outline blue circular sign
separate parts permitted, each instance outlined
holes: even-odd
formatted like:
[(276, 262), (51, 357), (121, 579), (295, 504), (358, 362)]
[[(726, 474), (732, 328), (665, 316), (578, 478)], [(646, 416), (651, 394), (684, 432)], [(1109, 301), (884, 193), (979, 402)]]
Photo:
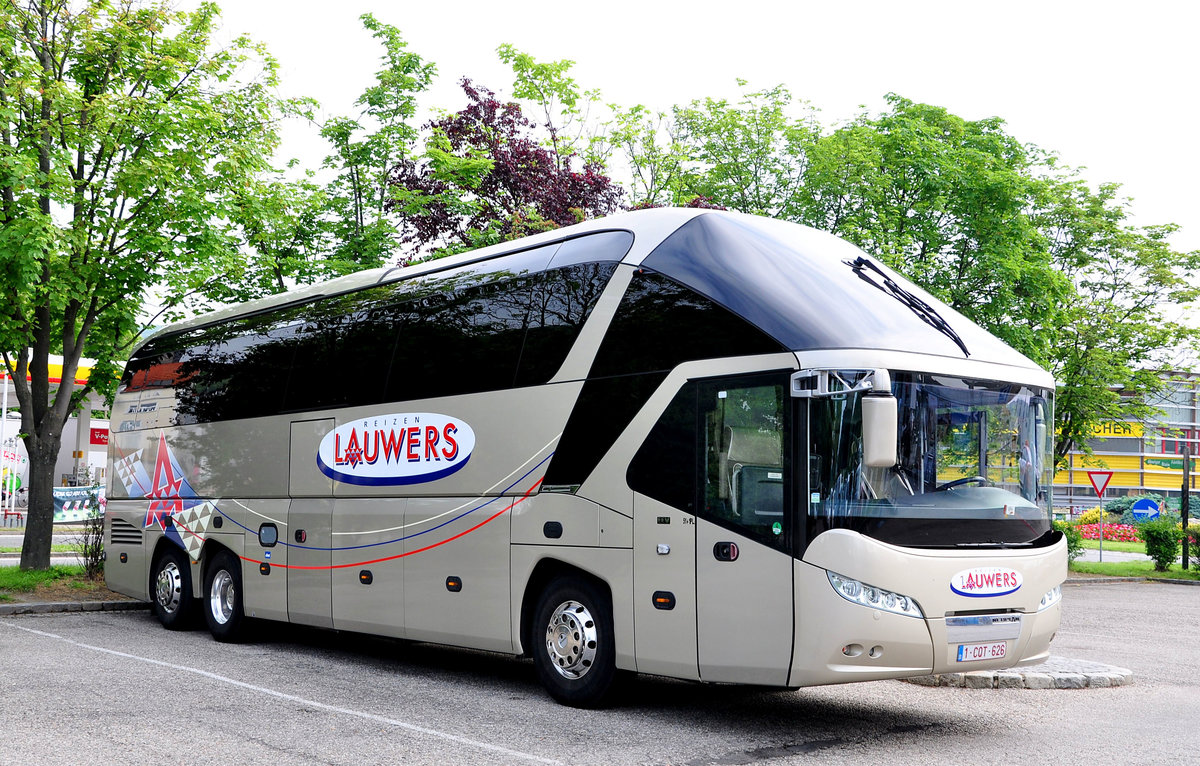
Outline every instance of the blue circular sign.
[(1140, 498), (1134, 502), (1131, 508), (1135, 517), (1139, 520), (1152, 520), (1159, 516), (1160, 509), (1158, 503), (1149, 498)]

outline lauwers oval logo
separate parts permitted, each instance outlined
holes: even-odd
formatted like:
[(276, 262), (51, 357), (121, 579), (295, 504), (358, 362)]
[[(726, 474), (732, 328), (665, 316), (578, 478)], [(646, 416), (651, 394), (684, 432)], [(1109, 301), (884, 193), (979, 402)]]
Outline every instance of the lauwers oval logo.
[(437, 413), (398, 413), (358, 419), (342, 425), (325, 435), (318, 448), (317, 465), (323, 473), (336, 481), (349, 484), (374, 486), (414, 484), (437, 480), (460, 470), (468, 461), (475, 445), (475, 435), (470, 426), (462, 420)]
[(993, 597), (1007, 595), (1015, 592), (1021, 587), (1023, 580), (1021, 574), (1016, 570), (1000, 567), (982, 567), (960, 571), (951, 578), (950, 588), (957, 594), (970, 597)]

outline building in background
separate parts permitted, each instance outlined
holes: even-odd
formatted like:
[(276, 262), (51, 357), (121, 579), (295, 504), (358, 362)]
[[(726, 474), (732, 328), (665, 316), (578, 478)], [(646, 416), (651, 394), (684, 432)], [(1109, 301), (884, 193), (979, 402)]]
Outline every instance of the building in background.
[(1195, 458), (1200, 449), (1200, 420), (1196, 417), (1200, 394), (1200, 375), (1176, 373), (1165, 391), (1151, 403), (1163, 411), (1156, 419), (1143, 422), (1107, 422), (1097, 428), (1090, 442), (1094, 454), (1089, 457), (1078, 451), (1070, 453), (1067, 465), (1056, 474), (1054, 482), (1054, 506), (1060, 512), (1078, 513), (1097, 504), (1098, 499), (1088, 477), (1088, 470), (1112, 471), (1113, 475), (1104, 496), (1105, 501), (1131, 495), (1156, 494), (1178, 501), (1182, 494), (1184, 445), (1188, 445), (1192, 457), (1191, 486), (1193, 494), (1199, 488), (1196, 475), (1200, 462)]
[[(108, 445), (109, 420), (92, 418), (93, 411), (108, 411), (105, 403), (93, 394), (81, 411), (70, 417), (62, 432), (62, 441), (55, 471), (56, 484), (60, 486), (81, 486), (89, 482), (104, 485)], [(20, 437), (21, 424), (14, 384), (0, 367), (0, 478), (0, 509), (6, 526), (15, 521), (22, 522), (27, 501), (25, 491), (28, 480), (28, 459), (23, 441)], [(77, 388), (85, 385), (91, 373), (93, 361), (85, 359), (81, 363), (74, 382)], [(51, 383), (60, 383), (62, 357), (52, 355), (50, 359)]]

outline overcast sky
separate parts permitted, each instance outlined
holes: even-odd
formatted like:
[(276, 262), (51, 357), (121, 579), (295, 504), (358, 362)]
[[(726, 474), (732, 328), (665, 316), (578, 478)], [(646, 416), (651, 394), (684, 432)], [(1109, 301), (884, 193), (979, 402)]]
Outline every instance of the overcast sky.
[[(326, 116), (352, 113), (354, 100), (372, 80), (381, 52), (357, 18), (366, 11), (400, 28), (412, 51), (437, 64), (440, 77), (422, 104), (457, 110), (464, 102), (456, 83), (463, 75), (502, 93), (511, 87), (511, 71), (497, 61), (494, 49), (507, 42), (543, 61), (567, 58), (577, 62), (573, 72), (581, 87), (602, 89), (606, 101), (664, 109), (706, 96), (736, 97), (739, 76), (756, 88), (782, 84), (821, 110), (823, 125), (850, 119), (862, 104), (878, 112), (888, 91), (943, 107), (969, 120), (999, 115), (1016, 138), (1056, 151), (1069, 165), (1086, 166), (1089, 180), (1121, 182), (1140, 224), (1174, 222), (1184, 227), (1172, 240), (1177, 249), (1200, 249), (1200, 153), (1197, 149), (1200, 6), (1189, 2), (1024, 2), (879, 2), (873, 1), (673, 3), (650, 0), (603, 0), (593, 3), (456, 0), (222, 0), (224, 32), (262, 40), (281, 63), (284, 93), (318, 98)], [(286, 130), (284, 152), (315, 168), (327, 150), (311, 129), (294, 125)]]

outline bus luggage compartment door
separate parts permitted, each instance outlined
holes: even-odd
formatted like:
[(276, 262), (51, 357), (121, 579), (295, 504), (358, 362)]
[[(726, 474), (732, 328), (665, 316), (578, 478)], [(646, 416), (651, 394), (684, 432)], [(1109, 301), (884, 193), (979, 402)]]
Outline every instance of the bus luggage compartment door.
[(792, 653), (793, 635), (793, 611), (792, 556), (702, 519), (696, 519), (696, 547), (698, 652), (701, 681), (726, 682), (786, 686)]
[(287, 529), (279, 534), (289, 549), (287, 586), (288, 598), (288, 617), (291, 622), (322, 627), (333, 627), (331, 579), (332, 517), (333, 512), (332, 481), (319, 471), (316, 461), (317, 449), (323, 436), (335, 427), (332, 419), (293, 422), (291, 429), (289, 493), (292, 498), (289, 507)]

